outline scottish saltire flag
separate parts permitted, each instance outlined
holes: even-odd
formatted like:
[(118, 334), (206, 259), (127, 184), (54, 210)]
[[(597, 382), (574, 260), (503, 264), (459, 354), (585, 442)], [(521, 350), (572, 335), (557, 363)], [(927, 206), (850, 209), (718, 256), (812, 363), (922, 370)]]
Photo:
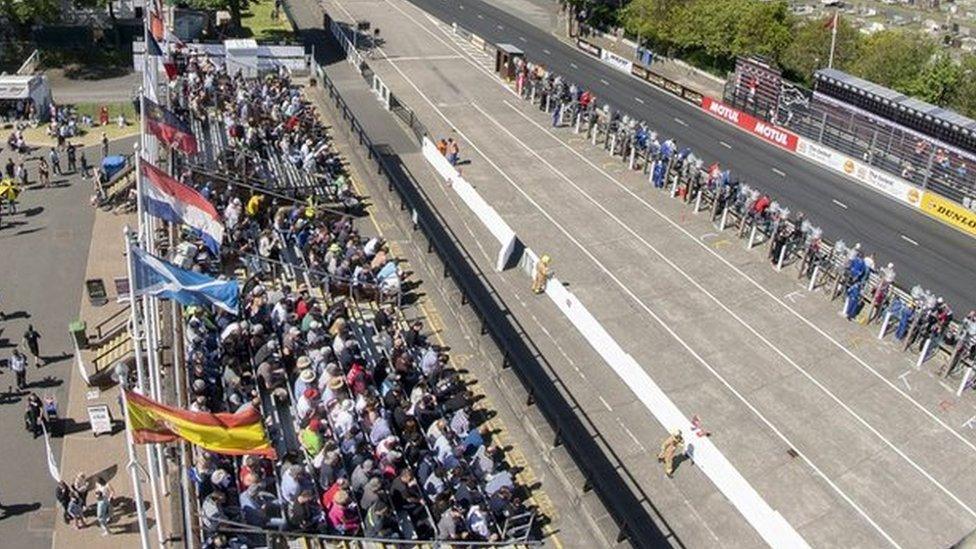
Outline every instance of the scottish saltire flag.
[(145, 116), (148, 129), (154, 135), (169, 146), (177, 148), (187, 154), (196, 154), (198, 150), (198, 144), (188, 123), (184, 122), (175, 114), (146, 97), (144, 101)]
[(236, 315), (238, 311), (240, 287), (236, 280), (224, 281), (203, 274), (180, 268), (137, 247), (131, 247), (133, 267), (133, 295), (137, 297), (147, 295), (175, 300), (183, 305), (214, 306)]
[(201, 234), (202, 239), (209, 249), (218, 254), (224, 231), (220, 216), (212, 204), (194, 189), (177, 181), (143, 159), (140, 165), (142, 180), (141, 188), (144, 208), (151, 215), (172, 223), (180, 223), (197, 229)]

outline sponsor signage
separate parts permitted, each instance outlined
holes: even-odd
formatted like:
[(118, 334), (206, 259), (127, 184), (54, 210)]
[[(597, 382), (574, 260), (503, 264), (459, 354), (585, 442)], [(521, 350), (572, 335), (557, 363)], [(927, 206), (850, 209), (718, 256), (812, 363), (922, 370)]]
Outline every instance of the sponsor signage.
[(665, 79), (664, 84), (664, 88), (670, 92), (678, 96), (682, 96), (682, 86), (672, 81)]
[(601, 48), (582, 39), (577, 39), (577, 44), (580, 49), (587, 52), (596, 57), (601, 57)]
[(924, 191), (921, 201), (921, 209), (929, 215), (941, 221), (964, 231), (971, 235), (976, 235), (976, 212), (967, 209), (961, 205), (929, 191)]
[(703, 100), (704, 95), (688, 88), (684, 88), (682, 93), (682, 97), (695, 104), (700, 106)]
[(750, 115), (709, 97), (702, 97), (701, 108), (713, 116), (735, 125), (744, 130), (760, 138), (781, 148), (791, 151), (796, 151), (798, 136), (775, 125), (765, 122)]
[(648, 71), (642, 66), (636, 63), (634, 63), (632, 67), (632, 74), (637, 77), (646, 80), (648, 75)]
[(623, 57), (606, 50), (603, 50), (600, 56), (602, 61), (618, 70), (629, 74), (632, 72), (633, 62)]
[(797, 154), (811, 160), (816, 163), (849, 176), (900, 201), (915, 207), (919, 207), (922, 201), (922, 194), (920, 190), (898, 177), (873, 167), (867, 164), (824, 146), (806, 139), (800, 138), (796, 150)]

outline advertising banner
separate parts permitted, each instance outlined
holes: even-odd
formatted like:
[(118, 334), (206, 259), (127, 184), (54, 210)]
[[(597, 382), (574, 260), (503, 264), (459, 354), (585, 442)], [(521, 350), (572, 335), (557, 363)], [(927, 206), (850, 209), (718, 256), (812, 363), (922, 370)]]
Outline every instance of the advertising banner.
[(580, 49), (587, 52), (596, 57), (601, 57), (601, 48), (582, 39), (578, 39), (577, 44)]
[(748, 114), (709, 97), (702, 97), (701, 108), (713, 116), (735, 125), (744, 130), (768, 142), (791, 152), (796, 152), (798, 136), (777, 126), (758, 119)]
[(601, 54), (601, 60), (605, 63), (620, 71), (630, 74), (633, 67), (633, 62), (623, 57), (606, 50), (603, 50)]
[(860, 161), (824, 146), (800, 137), (796, 150), (797, 154), (813, 161), (818, 164), (849, 176), (902, 202), (918, 208), (922, 200), (921, 191), (907, 182), (893, 175), (870, 166)]
[(925, 191), (922, 197), (920, 208), (929, 215), (943, 222), (951, 225), (964, 231), (972, 235), (976, 235), (976, 213), (958, 204), (930, 191)]

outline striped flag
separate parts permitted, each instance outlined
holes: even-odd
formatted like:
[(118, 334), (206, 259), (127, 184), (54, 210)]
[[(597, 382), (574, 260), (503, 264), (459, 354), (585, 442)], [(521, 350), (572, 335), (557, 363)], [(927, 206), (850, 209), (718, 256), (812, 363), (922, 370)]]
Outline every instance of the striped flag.
[(148, 130), (154, 135), (169, 146), (177, 148), (187, 154), (195, 154), (199, 151), (197, 141), (189, 124), (180, 119), (176, 114), (166, 109), (148, 97), (144, 97), (145, 116)]
[(265, 432), (261, 414), (255, 407), (249, 406), (235, 413), (220, 413), (196, 412), (170, 407), (132, 391), (125, 391), (125, 401), (129, 425), (134, 442), (141, 444), (169, 442), (182, 439), (211, 452), (227, 455), (261, 455), (273, 458), (277, 455)]
[(184, 224), (199, 231), (202, 239), (210, 250), (217, 254), (221, 246), (224, 230), (219, 213), (210, 202), (194, 189), (177, 181), (145, 160), (140, 160), (139, 165), (141, 180), (141, 190), (144, 207), (149, 214), (168, 222)]

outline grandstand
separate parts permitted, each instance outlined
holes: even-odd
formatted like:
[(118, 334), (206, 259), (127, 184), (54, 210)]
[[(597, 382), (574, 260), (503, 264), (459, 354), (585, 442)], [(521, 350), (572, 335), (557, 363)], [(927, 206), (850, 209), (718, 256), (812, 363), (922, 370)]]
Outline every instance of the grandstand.
[(186, 94), (175, 101), (190, 120), (201, 152), (189, 162), (177, 163), (176, 173), (207, 195), (224, 216), (227, 227), (223, 254), (214, 258), (198, 247), (197, 268), (239, 278), (242, 286), (242, 318), (189, 307), (183, 321), (189, 400), (195, 408), (226, 412), (254, 404), (262, 409), (278, 458), (218, 456), (194, 448), (193, 488), (202, 544), (236, 540), (253, 547), (301, 539), (313, 544), (342, 541), (413, 544), (442, 540), (475, 545), (536, 545), (538, 522), (526, 487), (519, 485), (501, 449), (492, 444), (492, 433), (482, 426), (486, 416), (442, 348), (428, 341), (421, 325), (402, 304), (406, 274), (378, 235), (365, 236), (354, 225), (361, 208), (343, 164), (315, 110), (283, 73), (260, 80), (229, 75), (221, 67), (199, 59), (188, 66)]

